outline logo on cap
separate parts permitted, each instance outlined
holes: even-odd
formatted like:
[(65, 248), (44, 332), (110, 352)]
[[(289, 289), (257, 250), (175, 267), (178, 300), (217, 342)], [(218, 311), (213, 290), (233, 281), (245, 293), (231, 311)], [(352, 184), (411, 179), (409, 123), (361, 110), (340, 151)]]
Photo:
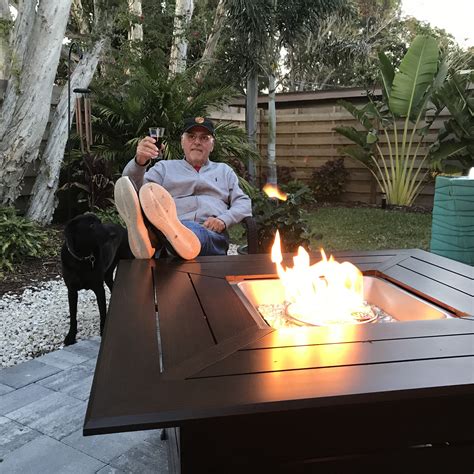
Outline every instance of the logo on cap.
[(196, 123), (200, 124), (204, 123), (205, 119), (202, 117), (196, 117), (195, 120)]

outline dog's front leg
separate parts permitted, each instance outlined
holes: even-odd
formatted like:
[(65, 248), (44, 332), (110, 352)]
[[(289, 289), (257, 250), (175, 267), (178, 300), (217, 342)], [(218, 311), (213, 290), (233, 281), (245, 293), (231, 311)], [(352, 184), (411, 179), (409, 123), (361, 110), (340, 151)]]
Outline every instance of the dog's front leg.
[(105, 322), (106, 314), (106, 304), (105, 291), (103, 285), (99, 285), (101, 286), (93, 290), (97, 298), (98, 308), (99, 306), (100, 320), (100, 333), (102, 337)]
[(78, 295), (78, 291), (74, 290), (68, 289), (68, 297), (70, 320), (70, 328), (68, 333), (64, 341), (64, 345), (66, 346), (74, 344), (76, 342), (77, 328), (77, 311)]

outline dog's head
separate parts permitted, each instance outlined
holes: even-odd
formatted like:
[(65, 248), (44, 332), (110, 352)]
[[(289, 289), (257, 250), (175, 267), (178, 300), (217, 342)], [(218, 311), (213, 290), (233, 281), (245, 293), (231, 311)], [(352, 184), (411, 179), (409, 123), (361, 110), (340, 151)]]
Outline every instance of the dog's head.
[(89, 255), (94, 249), (103, 245), (116, 235), (104, 226), (98, 217), (93, 214), (83, 214), (74, 218), (67, 223), (64, 231), (66, 243), (69, 249), (73, 251), (77, 256), (82, 257)]

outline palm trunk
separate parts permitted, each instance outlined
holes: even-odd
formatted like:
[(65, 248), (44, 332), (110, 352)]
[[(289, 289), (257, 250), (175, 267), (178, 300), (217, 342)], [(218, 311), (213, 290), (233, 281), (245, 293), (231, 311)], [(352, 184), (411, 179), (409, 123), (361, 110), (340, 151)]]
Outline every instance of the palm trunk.
[(85, 35), (89, 33), (89, 25), (86, 20), (86, 16), (84, 15), (84, 11), (81, 0), (73, 0), (71, 7), (71, 16), (73, 17), (79, 28), (80, 35)]
[[(247, 79), (246, 102), (246, 129), (249, 143), (256, 149), (257, 145), (256, 139), (257, 133), (257, 122), (258, 100), (258, 76), (257, 72), (252, 72)], [(256, 172), (255, 163), (251, 160), (249, 160), (248, 165), (249, 180), (252, 185), (256, 186)]]
[[(128, 39), (132, 41), (143, 41), (143, 29), (142, 24), (134, 23), (131, 28), (128, 35)], [(141, 17), (142, 13), (142, 4), (141, 0), (128, 0), (129, 11), (134, 15)]]
[[(55, 196), (58, 186), (60, 170), (64, 155), (68, 137), (68, 88), (64, 87), (61, 94), (59, 102), (52, 120), (49, 137), (46, 148), (42, 156), (41, 166), (33, 187), (32, 195), (27, 212), (27, 217), (40, 223), (47, 224), (51, 222), (57, 204)], [(91, 51), (87, 52), (76, 67), (70, 79), (71, 89), (78, 87), (87, 88), (93, 77), (106, 42), (104, 38), (96, 43)], [(70, 119), (71, 123), (75, 108), (75, 101), (72, 101), (70, 110), (71, 114)]]
[(173, 36), (173, 41), (170, 54), (169, 77), (172, 78), (178, 73), (183, 73), (186, 67), (187, 49), (187, 41), (185, 36), (186, 30), (192, 16), (194, 4), (193, 0), (177, 0), (176, 3)]
[(212, 62), (225, 19), (225, 0), (219, 0), (216, 10), (212, 30), (210, 35), (206, 43), (205, 49), (201, 59), (201, 66), (195, 77), (196, 82), (201, 83), (206, 75)]
[(268, 78), (269, 83), (268, 106), (268, 141), (267, 148), (268, 170), (268, 175), (267, 182), (273, 184), (277, 185), (276, 146), (276, 117), (275, 98), (276, 80), (274, 72), (271, 71)]
[(11, 55), (15, 60), (15, 77), (11, 73), (0, 115), (0, 204), (13, 204), (20, 193), (22, 180), (28, 164), (37, 158), (41, 141), (47, 124), (54, 81), (72, 0), (59, 1), (55, 0), (42, 0), (35, 12), (36, 2), (24, 2), (15, 25)]

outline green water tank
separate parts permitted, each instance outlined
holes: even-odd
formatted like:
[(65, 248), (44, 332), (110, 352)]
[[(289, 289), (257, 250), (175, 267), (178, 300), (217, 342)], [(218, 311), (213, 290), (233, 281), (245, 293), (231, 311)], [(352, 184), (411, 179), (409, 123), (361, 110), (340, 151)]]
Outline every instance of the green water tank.
[(474, 179), (463, 177), (454, 178), (450, 177), (438, 176), (436, 179), (432, 223), (431, 252), (474, 266)]

